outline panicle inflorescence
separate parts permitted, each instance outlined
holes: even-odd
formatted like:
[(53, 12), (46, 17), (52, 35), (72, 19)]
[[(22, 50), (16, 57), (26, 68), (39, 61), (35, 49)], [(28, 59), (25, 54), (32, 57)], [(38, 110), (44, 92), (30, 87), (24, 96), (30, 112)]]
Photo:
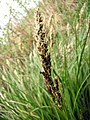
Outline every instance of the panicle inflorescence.
[(54, 83), (51, 76), (51, 61), (50, 52), (48, 52), (48, 45), (47, 38), (48, 40), (47, 35), (47, 34), (44, 21), (41, 14), (40, 10), (39, 9), (36, 11), (35, 22), (36, 26), (35, 27), (35, 39), (37, 43), (38, 52), (41, 57), (41, 60), (43, 71), (39, 72), (43, 75), (44, 79), (44, 81), (46, 85), (48, 91), (56, 102), (57, 102), (59, 108), (61, 108), (61, 95), (59, 91), (58, 78), (57, 80), (56, 78)]

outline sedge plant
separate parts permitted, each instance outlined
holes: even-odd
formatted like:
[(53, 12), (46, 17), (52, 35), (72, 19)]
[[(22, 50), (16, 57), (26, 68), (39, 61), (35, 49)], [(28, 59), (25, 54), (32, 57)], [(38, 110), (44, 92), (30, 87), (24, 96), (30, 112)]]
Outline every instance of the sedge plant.
[[(52, 40), (54, 40), (52, 49), (49, 45), (48, 37), (46, 37), (47, 33), (46, 34), (47, 29), (44, 25), (39, 11), (37, 11), (37, 32), (36, 36), (37, 46), (35, 43), (33, 46), (33, 50), (28, 55), (24, 54), (15, 58), (14, 60), (8, 59), (6, 60), (4, 65), (0, 68), (0, 79), (1, 83), (0, 94), (0, 120), (11, 120), (89, 120), (90, 118), (90, 62), (90, 19), (88, 13), (89, 13), (87, 8), (88, 4), (84, 3), (82, 9), (77, 11), (71, 24), (71, 26), (69, 22), (66, 28), (70, 27), (63, 33), (58, 29), (55, 36)], [(76, 18), (78, 13), (78, 19)], [(18, 53), (12, 53), (16, 55)], [(67, 21), (70, 22), (72, 21)], [(52, 34), (51, 37), (52, 39)]]

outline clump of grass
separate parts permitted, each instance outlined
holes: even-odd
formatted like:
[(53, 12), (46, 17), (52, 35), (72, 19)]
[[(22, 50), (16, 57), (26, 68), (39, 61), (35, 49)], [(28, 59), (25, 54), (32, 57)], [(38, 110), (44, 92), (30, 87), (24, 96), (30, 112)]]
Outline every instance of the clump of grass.
[[(68, 31), (64, 29), (64, 34), (59, 28), (58, 24), (55, 24), (58, 29), (55, 38), (54, 44), (52, 49), (54, 53), (51, 53), (49, 44), (48, 44), (47, 29), (45, 26), (44, 21), (39, 11), (37, 11), (36, 24), (37, 25), (36, 30), (36, 36), (37, 46), (38, 50), (34, 45), (31, 54), (26, 54), (20, 53), (19, 56), (17, 51), (14, 56), (12, 52), (14, 58), (6, 60), (0, 69), (0, 82), (3, 81), (2, 85), (0, 88), (0, 119), (13, 120), (89, 120), (90, 118), (90, 62), (90, 43), (89, 39), (90, 35), (90, 21), (88, 11), (88, 3), (87, 1), (84, 10), (84, 14), (83, 12), (81, 23), (80, 22), (80, 12), (84, 4), (80, 4), (79, 11), (74, 11), (76, 16), (73, 16), (73, 19), (70, 19), (66, 24), (70, 21), (69, 26), (67, 24)], [(63, 90), (60, 92), (62, 99), (57, 95), (59, 90), (61, 90), (60, 82)], [(77, 23), (82, 25), (77, 30), (76, 27)], [(58, 79), (61, 78), (61, 80), (55, 80), (55, 75), (58, 76)], [(52, 39), (52, 29), (50, 35), (49, 37)], [(60, 101), (60, 107), (57, 106), (59, 105), (58, 98)], [(40, 56), (37, 54), (37, 50)], [(50, 25), (48, 29), (49, 31)], [(64, 12), (65, 14), (65, 9)], [(40, 73), (41, 70), (41, 75)], [(58, 4), (58, 0), (57, 1)]]
[(42, 17), (39, 8), (36, 13), (36, 34), (35, 39), (36, 37), (38, 51), (42, 61), (41, 60), (43, 71), (39, 72), (43, 75), (44, 79), (48, 92), (52, 95), (53, 99), (57, 102), (59, 108), (61, 108), (61, 95), (59, 91), (59, 88), (58, 79), (54, 79), (56, 80), (53, 82), (51, 74), (51, 61), (50, 52), (48, 50), (48, 43), (46, 43), (50, 40), (47, 40), (47, 36), (45, 28), (45, 24)]

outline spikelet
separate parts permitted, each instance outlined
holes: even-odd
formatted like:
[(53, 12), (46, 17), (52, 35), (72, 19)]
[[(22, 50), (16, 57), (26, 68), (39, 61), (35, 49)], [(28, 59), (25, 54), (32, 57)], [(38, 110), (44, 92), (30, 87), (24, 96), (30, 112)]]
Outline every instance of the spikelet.
[(80, 11), (79, 16), (79, 21), (76, 26), (76, 31), (80, 30), (78, 31), (80, 32), (81, 31), (83, 23), (83, 18), (86, 5), (86, 2), (85, 2)]
[(80, 21), (79, 25), (80, 29), (81, 30), (83, 22), (83, 18), (86, 5), (86, 1), (80, 11), (79, 18), (80, 16)]
[[(37, 46), (38, 52), (41, 57), (41, 60), (43, 71), (40, 72), (43, 76), (45, 84), (49, 93), (50, 93), (52, 97), (56, 102), (59, 108), (61, 108), (61, 94), (59, 93), (59, 89), (58, 80), (54, 80), (57, 82), (54, 83), (51, 76), (51, 60), (50, 53), (48, 51), (47, 32), (45, 31), (47, 31), (45, 27), (45, 24), (42, 17), (40, 10), (38, 9), (36, 13), (35, 24), (36, 22), (36, 34), (35, 38), (37, 42)], [(51, 38), (51, 35), (50, 38), (52, 39), (54, 38)]]

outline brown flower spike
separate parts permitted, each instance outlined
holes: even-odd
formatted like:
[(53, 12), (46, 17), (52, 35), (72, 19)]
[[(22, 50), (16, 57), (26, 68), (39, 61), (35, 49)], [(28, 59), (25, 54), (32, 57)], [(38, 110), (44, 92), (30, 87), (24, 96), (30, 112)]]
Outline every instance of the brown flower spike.
[(37, 46), (40, 57), (41, 55), (42, 65), (43, 71), (39, 72), (43, 75), (44, 79), (44, 81), (46, 85), (48, 91), (51, 95), (53, 99), (57, 102), (58, 107), (61, 108), (61, 93), (60, 95), (59, 90), (58, 79), (53, 80), (56, 82), (54, 82), (52, 81), (51, 72), (51, 62), (50, 53), (48, 51), (48, 47), (47, 36), (45, 28), (45, 25), (40, 11), (39, 8), (36, 12), (36, 17), (35, 24), (36, 22), (35, 30), (36, 34), (35, 35), (35, 39), (37, 42)]

